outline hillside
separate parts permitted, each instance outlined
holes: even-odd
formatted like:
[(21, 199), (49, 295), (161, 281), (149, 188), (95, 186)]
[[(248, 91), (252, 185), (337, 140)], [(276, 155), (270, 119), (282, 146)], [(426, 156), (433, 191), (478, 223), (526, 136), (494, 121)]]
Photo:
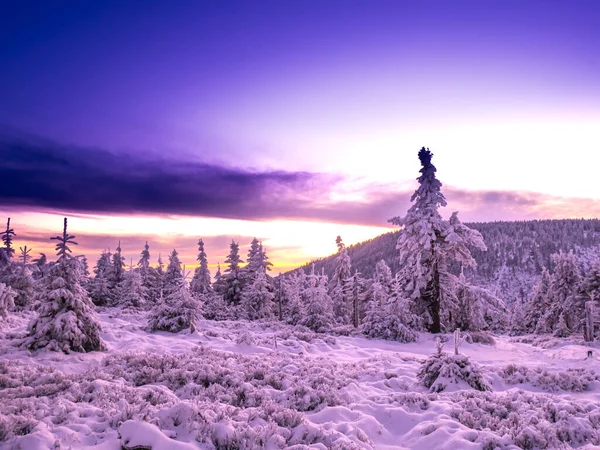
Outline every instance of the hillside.
[[(600, 246), (600, 219), (566, 219), (562, 220), (545, 220), (479, 223), (467, 223), (469, 227), (476, 229), (482, 234), (488, 248), (486, 252), (474, 250), (473, 255), (478, 264), (476, 269), (470, 271), (466, 275), (474, 281), (491, 289), (503, 298), (509, 304), (528, 294), (536, 277), (544, 266), (552, 269), (551, 255), (555, 252), (572, 250), (579, 255), (595, 254)], [(394, 231), (348, 247), (348, 252), (352, 260), (353, 268), (358, 270), (364, 277), (372, 277), (377, 261), (384, 259), (395, 274), (399, 268), (397, 257), (396, 242), (400, 231)], [(324, 270), (329, 277), (334, 273), (335, 254), (314, 261), (316, 271)], [(307, 272), (312, 263), (308, 263), (302, 268)]]

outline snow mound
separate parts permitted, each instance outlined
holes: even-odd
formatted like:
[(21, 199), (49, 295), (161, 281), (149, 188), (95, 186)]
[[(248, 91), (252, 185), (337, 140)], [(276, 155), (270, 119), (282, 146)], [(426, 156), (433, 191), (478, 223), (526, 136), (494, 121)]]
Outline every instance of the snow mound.
[(186, 443), (179, 442), (172, 439), (163, 434), (159, 428), (149, 423), (138, 420), (128, 420), (119, 427), (118, 431), (121, 441), (122, 448), (125, 450), (198, 450), (196, 446)]

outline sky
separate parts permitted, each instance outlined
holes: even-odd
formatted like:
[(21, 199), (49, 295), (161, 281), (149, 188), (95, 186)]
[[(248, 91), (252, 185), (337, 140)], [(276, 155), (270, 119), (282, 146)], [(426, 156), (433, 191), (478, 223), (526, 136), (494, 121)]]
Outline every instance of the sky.
[(254, 236), (263, 241), (277, 273), (335, 251), (337, 234), (349, 245), (392, 230), (386, 219), (405, 213), (419, 173), (418, 149), (429, 146), (449, 204), (442, 215), (458, 210), (463, 221), (517, 220), (600, 216), (600, 185), (597, 181), (600, 144), (600, 4), (595, 1), (310, 1), (283, 1), (79, 2), (48, 1), (4, 4), (0, 25), (0, 218), (10, 216), (18, 244), (53, 254), (49, 237), (60, 233), (63, 215), (70, 218), (70, 232), (79, 238), (79, 249), (94, 263), (102, 249), (114, 249), (119, 241), (127, 258), (136, 261), (147, 239), (154, 259), (176, 247), (187, 265), (195, 265), (196, 239), (203, 237), (212, 268), (225, 260), (232, 239), (240, 242), (243, 254)]

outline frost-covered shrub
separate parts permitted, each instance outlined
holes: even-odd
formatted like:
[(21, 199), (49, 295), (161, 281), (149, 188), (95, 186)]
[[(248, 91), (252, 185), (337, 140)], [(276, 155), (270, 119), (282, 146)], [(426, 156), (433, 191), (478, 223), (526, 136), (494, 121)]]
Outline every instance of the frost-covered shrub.
[(568, 448), (585, 444), (600, 445), (600, 408), (597, 403), (587, 401), (563, 399), (554, 395), (529, 393), (521, 391), (493, 394), (488, 392), (462, 391), (449, 395), (449, 399), (454, 405), (450, 416), (471, 429), (482, 431), (490, 431), (502, 437), (504, 441), (523, 449), (551, 449)]
[(596, 381), (600, 381), (600, 377), (592, 370), (588, 369), (569, 369), (559, 372), (551, 372), (540, 367), (534, 369), (530, 369), (524, 366), (510, 364), (499, 372), (500, 376), (509, 384), (519, 384), (530, 383), (532, 386), (537, 387), (549, 392), (565, 391), (578, 392), (587, 391), (592, 383)]
[(235, 341), (237, 345), (244, 344), (249, 345), (247, 346), (252, 346), (256, 345), (256, 340), (253, 334), (246, 331), (241, 333), (237, 336), (236, 341)]
[(35, 283), (28, 269), (24, 269), (13, 264), (8, 264), (2, 270), (0, 267), (0, 280), (6, 285), (11, 288), (14, 293), (14, 306), (18, 309), (22, 309), (26, 308), (31, 309), (35, 299)]
[(469, 386), (480, 391), (486, 391), (492, 389), (482, 375), (479, 366), (475, 363), (470, 361), (468, 357), (464, 355), (449, 355), (444, 352), (438, 352), (427, 359), (423, 362), (417, 375), (417, 379), (419, 383), (430, 389), (431, 392), (440, 392), (453, 384), (457, 385), (464, 381)]
[(32, 419), (33, 426), (40, 420), (52, 428), (84, 430), (81, 418), (93, 416), (94, 427), (88, 431), (101, 443), (110, 428), (115, 429), (128, 420), (144, 421), (155, 424), (167, 435), (179, 433), (211, 446), (251, 448), (302, 448), (307, 445), (315, 445), (320, 448), (358, 449), (371, 447), (357, 444), (340, 432), (305, 421), (301, 412), (344, 403), (337, 393), (365, 371), (360, 364), (335, 364), (323, 358), (306, 358), (285, 354), (273, 354), (249, 356), (200, 348), (178, 355), (160, 355), (138, 352), (109, 355), (98, 368), (68, 376), (51, 367), (31, 366), (16, 362), (0, 362), (0, 434), (10, 441), (7, 448), (19, 448), (18, 433), (31, 427), (24, 427), (10, 417)]
[(385, 314), (376, 321), (369, 322), (363, 326), (363, 331), (366, 336), (373, 338), (377, 338), (402, 342), (415, 342), (418, 338), (418, 334), (413, 330), (404, 324), (398, 316), (387, 314)]
[(495, 341), (493, 337), (487, 332), (471, 332), (465, 335), (467, 342), (472, 343), (479, 343), (485, 345), (491, 345), (491, 346), (495, 345)]

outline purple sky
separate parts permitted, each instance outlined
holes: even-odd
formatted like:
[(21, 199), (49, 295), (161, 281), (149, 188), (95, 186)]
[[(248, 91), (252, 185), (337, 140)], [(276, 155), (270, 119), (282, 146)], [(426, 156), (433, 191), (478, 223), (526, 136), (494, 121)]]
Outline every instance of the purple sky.
[[(0, 153), (2, 157), (0, 211), (52, 211), (122, 215), (131, 213), (264, 221), (280, 219), (386, 227), (385, 218), (402, 214), (418, 173), (417, 150), (424, 145), (431, 148), (452, 209), (462, 209), (464, 221), (597, 215), (600, 188), (595, 181), (600, 139), (600, 4), (595, 1), (395, 1), (125, 2), (16, 2), (3, 6), (0, 23)], [(334, 237), (322, 253), (334, 251)]]

